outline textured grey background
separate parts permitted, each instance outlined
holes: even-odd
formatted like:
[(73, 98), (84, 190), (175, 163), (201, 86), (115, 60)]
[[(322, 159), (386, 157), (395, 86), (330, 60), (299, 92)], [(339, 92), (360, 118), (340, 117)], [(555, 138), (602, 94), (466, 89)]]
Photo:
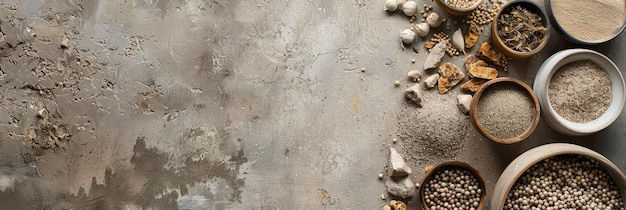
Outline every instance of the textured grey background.
[[(389, 146), (408, 148), (409, 142), (390, 143), (398, 133), (398, 123), (407, 120), (406, 110), (419, 111), (404, 100), (402, 90), (410, 84), (405, 78), (406, 72), (420, 67), (427, 54), (419, 39), (420, 53), (401, 50), (397, 34), (410, 25), (405, 15), (384, 13), (382, 0), (318, 1), (113, 0), (9, 1), (0, 2), (0, 29), (5, 34), (0, 55), (0, 209), (378, 209), (386, 203), (380, 197), (386, 186), (377, 177), (386, 164)], [(625, 170), (624, 141), (626, 118), (623, 114), (615, 124), (596, 135), (585, 137), (567, 137), (556, 133), (542, 121), (527, 141), (512, 145), (499, 145), (484, 138), (468, 125), (457, 142), (463, 148), (446, 159), (427, 153), (404, 154), (414, 169), (413, 180), (420, 183), (425, 166), (454, 159), (471, 163), (485, 176), (489, 194), (500, 173), (513, 158), (528, 149), (549, 142), (571, 142), (588, 146), (604, 154)], [(549, 46), (533, 58), (512, 62), (508, 75), (532, 84), (535, 71), (547, 57), (560, 50), (577, 47), (565, 42), (552, 28)], [(622, 34), (613, 41), (592, 48), (610, 57), (622, 69), (626, 69), (623, 50), (626, 45), (626, 37)], [(458, 88), (445, 95), (428, 91), (429, 106), (453, 107), (454, 99), (459, 92)], [(461, 116), (455, 108), (434, 113), (443, 116)], [(443, 59), (461, 65), (465, 56), (447, 57)], [(400, 89), (393, 86), (394, 80), (403, 81)], [(66, 37), (70, 48), (60, 47)], [(418, 209), (415, 199), (408, 207)], [(450, 35), (457, 26), (451, 22)], [(449, 124), (435, 125), (445, 130)], [(469, 125), (469, 120), (462, 118), (460, 122)]]

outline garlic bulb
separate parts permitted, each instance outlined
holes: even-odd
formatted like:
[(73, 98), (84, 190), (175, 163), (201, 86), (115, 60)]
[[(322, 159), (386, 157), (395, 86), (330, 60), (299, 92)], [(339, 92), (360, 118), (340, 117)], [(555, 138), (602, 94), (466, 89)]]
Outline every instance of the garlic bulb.
[(418, 6), (416, 2), (414, 1), (407, 1), (407, 2), (403, 4), (402, 9), (405, 15), (410, 16), (412, 16), (416, 14), (417, 12), (417, 6)]
[(430, 26), (426, 23), (424, 22), (423, 22), (416, 24), (416, 26), (417, 34), (421, 37), (425, 37), (429, 34), (430, 30)]
[(404, 3), (406, 3), (407, 0), (398, 0), (396, 1), (398, 6), (398, 7), (402, 7)]
[(398, 4), (396, 0), (386, 0), (385, 6), (384, 9), (386, 11), (393, 12), (397, 10), (398, 6)]
[(426, 20), (429, 26), (433, 28), (438, 28), (436, 27), (440, 26), (443, 21), (440, 17), (436, 12), (432, 12), (427, 16)]
[(400, 37), (402, 41), (402, 43), (407, 44), (411, 44), (415, 40), (416, 34), (413, 30), (409, 29), (406, 29), (400, 33)]
[(464, 37), (463, 37), (461, 29), (459, 29), (453, 34), (452, 38), (452, 42), (455, 47), (463, 52), (463, 54), (466, 54), (465, 50)]

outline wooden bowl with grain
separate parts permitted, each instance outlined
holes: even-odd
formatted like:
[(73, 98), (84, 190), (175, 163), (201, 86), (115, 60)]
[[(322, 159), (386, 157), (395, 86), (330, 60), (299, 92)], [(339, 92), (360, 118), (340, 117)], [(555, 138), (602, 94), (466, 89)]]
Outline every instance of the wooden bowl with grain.
[[(487, 196), (486, 187), (485, 183), (484, 178), (479, 172), (479, 171), (467, 163), (458, 161), (450, 161), (448, 162), (441, 163), (428, 170), (426, 175), (423, 180), (418, 192), (421, 203), (423, 209), (428, 210), (434, 209), (427, 203), (426, 196), (431, 196), (426, 193), (425, 194), (426, 188), (431, 188), (430, 184), (436, 184), (434, 183), (430, 183), (434, 176), (439, 173), (443, 170), (451, 170), (455, 169), (466, 170), (470, 174), (475, 177), (477, 182), (479, 191), (476, 196), (480, 200), (476, 202), (476, 206), (470, 207), (477, 210), (481, 210), (485, 207), (487, 200)], [(454, 183), (451, 181), (447, 183)], [(459, 209), (463, 209), (458, 207), (457, 207)]]
[(533, 133), (539, 121), (540, 115), (540, 105), (537, 97), (531, 87), (522, 81), (508, 77), (501, 77), (487, 82), (480, 87), (473, 97), (470, 107), (470, 120), (475, 129), (484, 136), (496, 142), (504, 144), (511, 144), (519, 142), (525, 139)]

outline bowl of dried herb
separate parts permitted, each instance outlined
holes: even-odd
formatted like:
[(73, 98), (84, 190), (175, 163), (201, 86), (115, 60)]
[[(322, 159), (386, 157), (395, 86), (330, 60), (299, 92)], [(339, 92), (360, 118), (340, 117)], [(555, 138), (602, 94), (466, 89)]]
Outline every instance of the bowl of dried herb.
[(546, 13), (534, 2), (525, 0), (519, 0), (508, 2), (503, 7), (493, 20), (491, 32), (491, 38), (494, 45), (500, 52), (512, 58), (524, 59), (530, 57), (543, 49), (547, 43), (549, 36), (549, 24)]

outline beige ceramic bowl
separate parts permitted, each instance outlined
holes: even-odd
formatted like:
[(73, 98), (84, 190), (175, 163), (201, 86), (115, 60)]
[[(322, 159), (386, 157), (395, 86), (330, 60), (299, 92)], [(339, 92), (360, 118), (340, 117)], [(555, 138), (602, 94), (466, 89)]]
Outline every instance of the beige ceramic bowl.
[[(539, 69), (536, 75), (533, 88), (539, 100), (543, 112), (543, 116), (546, 121), (554, 130), (567, 135), (578, 136), (589, 135), (604, 129), (609, 126), (618, 119), (626, 103), (626, 84), (619, 69), (612, 60), (598, 52), (586, 49), (568, 49), (556, 53), (546, 60)], [(563, 66), (569, 63), (581, 60), (588, 60), (592, 61), (601, 67), (610, 77), (612, 89), (612, 101), (606, 112), (597, 119), (590, 122), (580, 123), (570, 121), (560, 116), (554, 109), (550, 103), (548, 94), (550, 81), (555, 73)]]
[[(554, 27), (557, 31), (561, 33), (565, 39), (576, 44), (591, 45), (595, 45), (604, 43), (609, 41), (613, 39), (622, 33), (626, 26), (626, 18), (621, 27), (617, 28), (612, 34), (608, 36), (604, 39), (596, 40), (586, 40), (576, 37), (566, 30), (558, 21), (554, 14), (552, 7), (552, 0), (544, 0), (545, 6), (551, 22)], [(574, 13), (585, 11), (585, 7), (579, 7), (581, 11), (571, 11)], [(583, 15), (577, 17), (582, 19), (587, 17)], [(584, 29), (586, 27), (579, 27)], [(605, 20), (598, 20), (601, 21), (607, 21)], [(626, 13), (626, 7), (625, 10)]]
[(600, 154), (584, 147), (576, 145), (564, 143), (553, 143), (534, 148), (525, 152), (519, 156), (509, 164), (501, 175), (496, 184), (491, 201), (490, 209), (503, 209), (509, 191), (513, 186), (518, 178), (528, 169), (537, 163), (547, 158), (566, 154), (581, 155), (587, 157), (596, 161), (607, 170), (608, 174), (619, 188), (622, 198), (626, 198), (626, 178), (619, 168), (609, 160)]

